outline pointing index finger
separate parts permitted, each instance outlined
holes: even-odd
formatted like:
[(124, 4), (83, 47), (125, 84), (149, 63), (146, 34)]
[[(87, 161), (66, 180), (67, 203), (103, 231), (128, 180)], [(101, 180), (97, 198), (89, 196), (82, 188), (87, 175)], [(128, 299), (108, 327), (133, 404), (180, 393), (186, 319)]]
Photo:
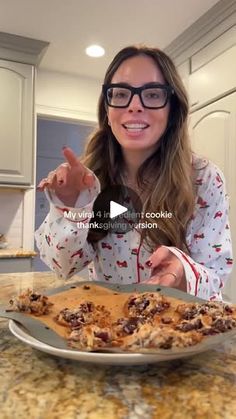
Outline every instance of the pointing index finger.
[(80, 164), (79, 160), (75, 153), (73, 152), (71, 148), (67, 147), (64, 147), (63, 150), (63, 154), (65, 158), (71, 167), (79, 166), (77, 165)]

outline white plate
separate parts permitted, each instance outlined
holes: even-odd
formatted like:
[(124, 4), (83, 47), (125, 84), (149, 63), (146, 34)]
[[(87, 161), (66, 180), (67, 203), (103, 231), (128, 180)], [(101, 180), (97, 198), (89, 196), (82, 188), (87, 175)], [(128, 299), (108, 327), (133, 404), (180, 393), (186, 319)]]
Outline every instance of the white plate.
[(142, 364), (153, 363), (191, 356), (206, 350), (206, 348), (198, 348), (198, 350), (192, 350), (191, 353), (182, 352), (176, 353), (148, 354), (126, 353), (111, 353), (89, 352), (84, 352), (72, 350), (66, 350), (57, 348), (46, 344), (32, 337), (24, 328), (14, 321), (10, 319), (9, 324), (9, 328), (13, 335), (23, 342), (38, 350), (57, 356), (84, 362), (111, 365), (138, 365)]

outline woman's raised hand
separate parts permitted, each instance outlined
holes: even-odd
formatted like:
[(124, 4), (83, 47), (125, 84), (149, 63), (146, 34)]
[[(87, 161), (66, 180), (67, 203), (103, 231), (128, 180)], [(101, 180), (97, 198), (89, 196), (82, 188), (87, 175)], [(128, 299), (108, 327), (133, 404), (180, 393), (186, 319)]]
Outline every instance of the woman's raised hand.
[(47, 178), (42, 179), (36, 188), (41, 191), (42, 191), (46, 188), (53, 190), (57, 196), (65, 205), (73, 207), (75, 204), (80, 192), (81, 191), (88, 188), (93, 186), (95, 179), (93, 174), (80, 162), (78, 158), (72, 150), (68, 147), (64, 147), (63, 152), (66, 162), (60, 165), (54, 170), (48, 174)]

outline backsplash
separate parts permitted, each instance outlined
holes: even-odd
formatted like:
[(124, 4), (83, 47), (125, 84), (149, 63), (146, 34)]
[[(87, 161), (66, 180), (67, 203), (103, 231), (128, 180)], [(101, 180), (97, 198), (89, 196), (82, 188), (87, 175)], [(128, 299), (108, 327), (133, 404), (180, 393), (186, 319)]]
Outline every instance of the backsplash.
[(5, 235), (8, 243), (8, 248), (18, 248), (22, 247), (23, 243), (23, 211), (24, 191), (17, 189), (10, 189), (0, 188), (0, 233)]

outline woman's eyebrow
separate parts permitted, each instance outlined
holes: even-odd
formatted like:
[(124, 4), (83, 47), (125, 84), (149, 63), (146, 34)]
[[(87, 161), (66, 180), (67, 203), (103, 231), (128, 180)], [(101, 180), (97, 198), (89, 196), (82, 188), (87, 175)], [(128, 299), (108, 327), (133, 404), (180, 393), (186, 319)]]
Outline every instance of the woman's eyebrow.
[(112, 83), (108, 83), (109, 86), (109, 84), (112, 85), (118, 85), (126, 87), (134, 87), (130, 84), (125, 82), (110, 82)]
[(151, 82), (147, 82), (138, 86), (134, 86), (128, 83), (124, 82), (114, 82), (107, 84), (112, 86), (114, 85), (123, 87), (134, 88), (139, 88), (147, 86), (147, 87), (156, 86), (165, 86), (168, 84), (166, 83), (165, 83), (157, 81), (149, 81)]

